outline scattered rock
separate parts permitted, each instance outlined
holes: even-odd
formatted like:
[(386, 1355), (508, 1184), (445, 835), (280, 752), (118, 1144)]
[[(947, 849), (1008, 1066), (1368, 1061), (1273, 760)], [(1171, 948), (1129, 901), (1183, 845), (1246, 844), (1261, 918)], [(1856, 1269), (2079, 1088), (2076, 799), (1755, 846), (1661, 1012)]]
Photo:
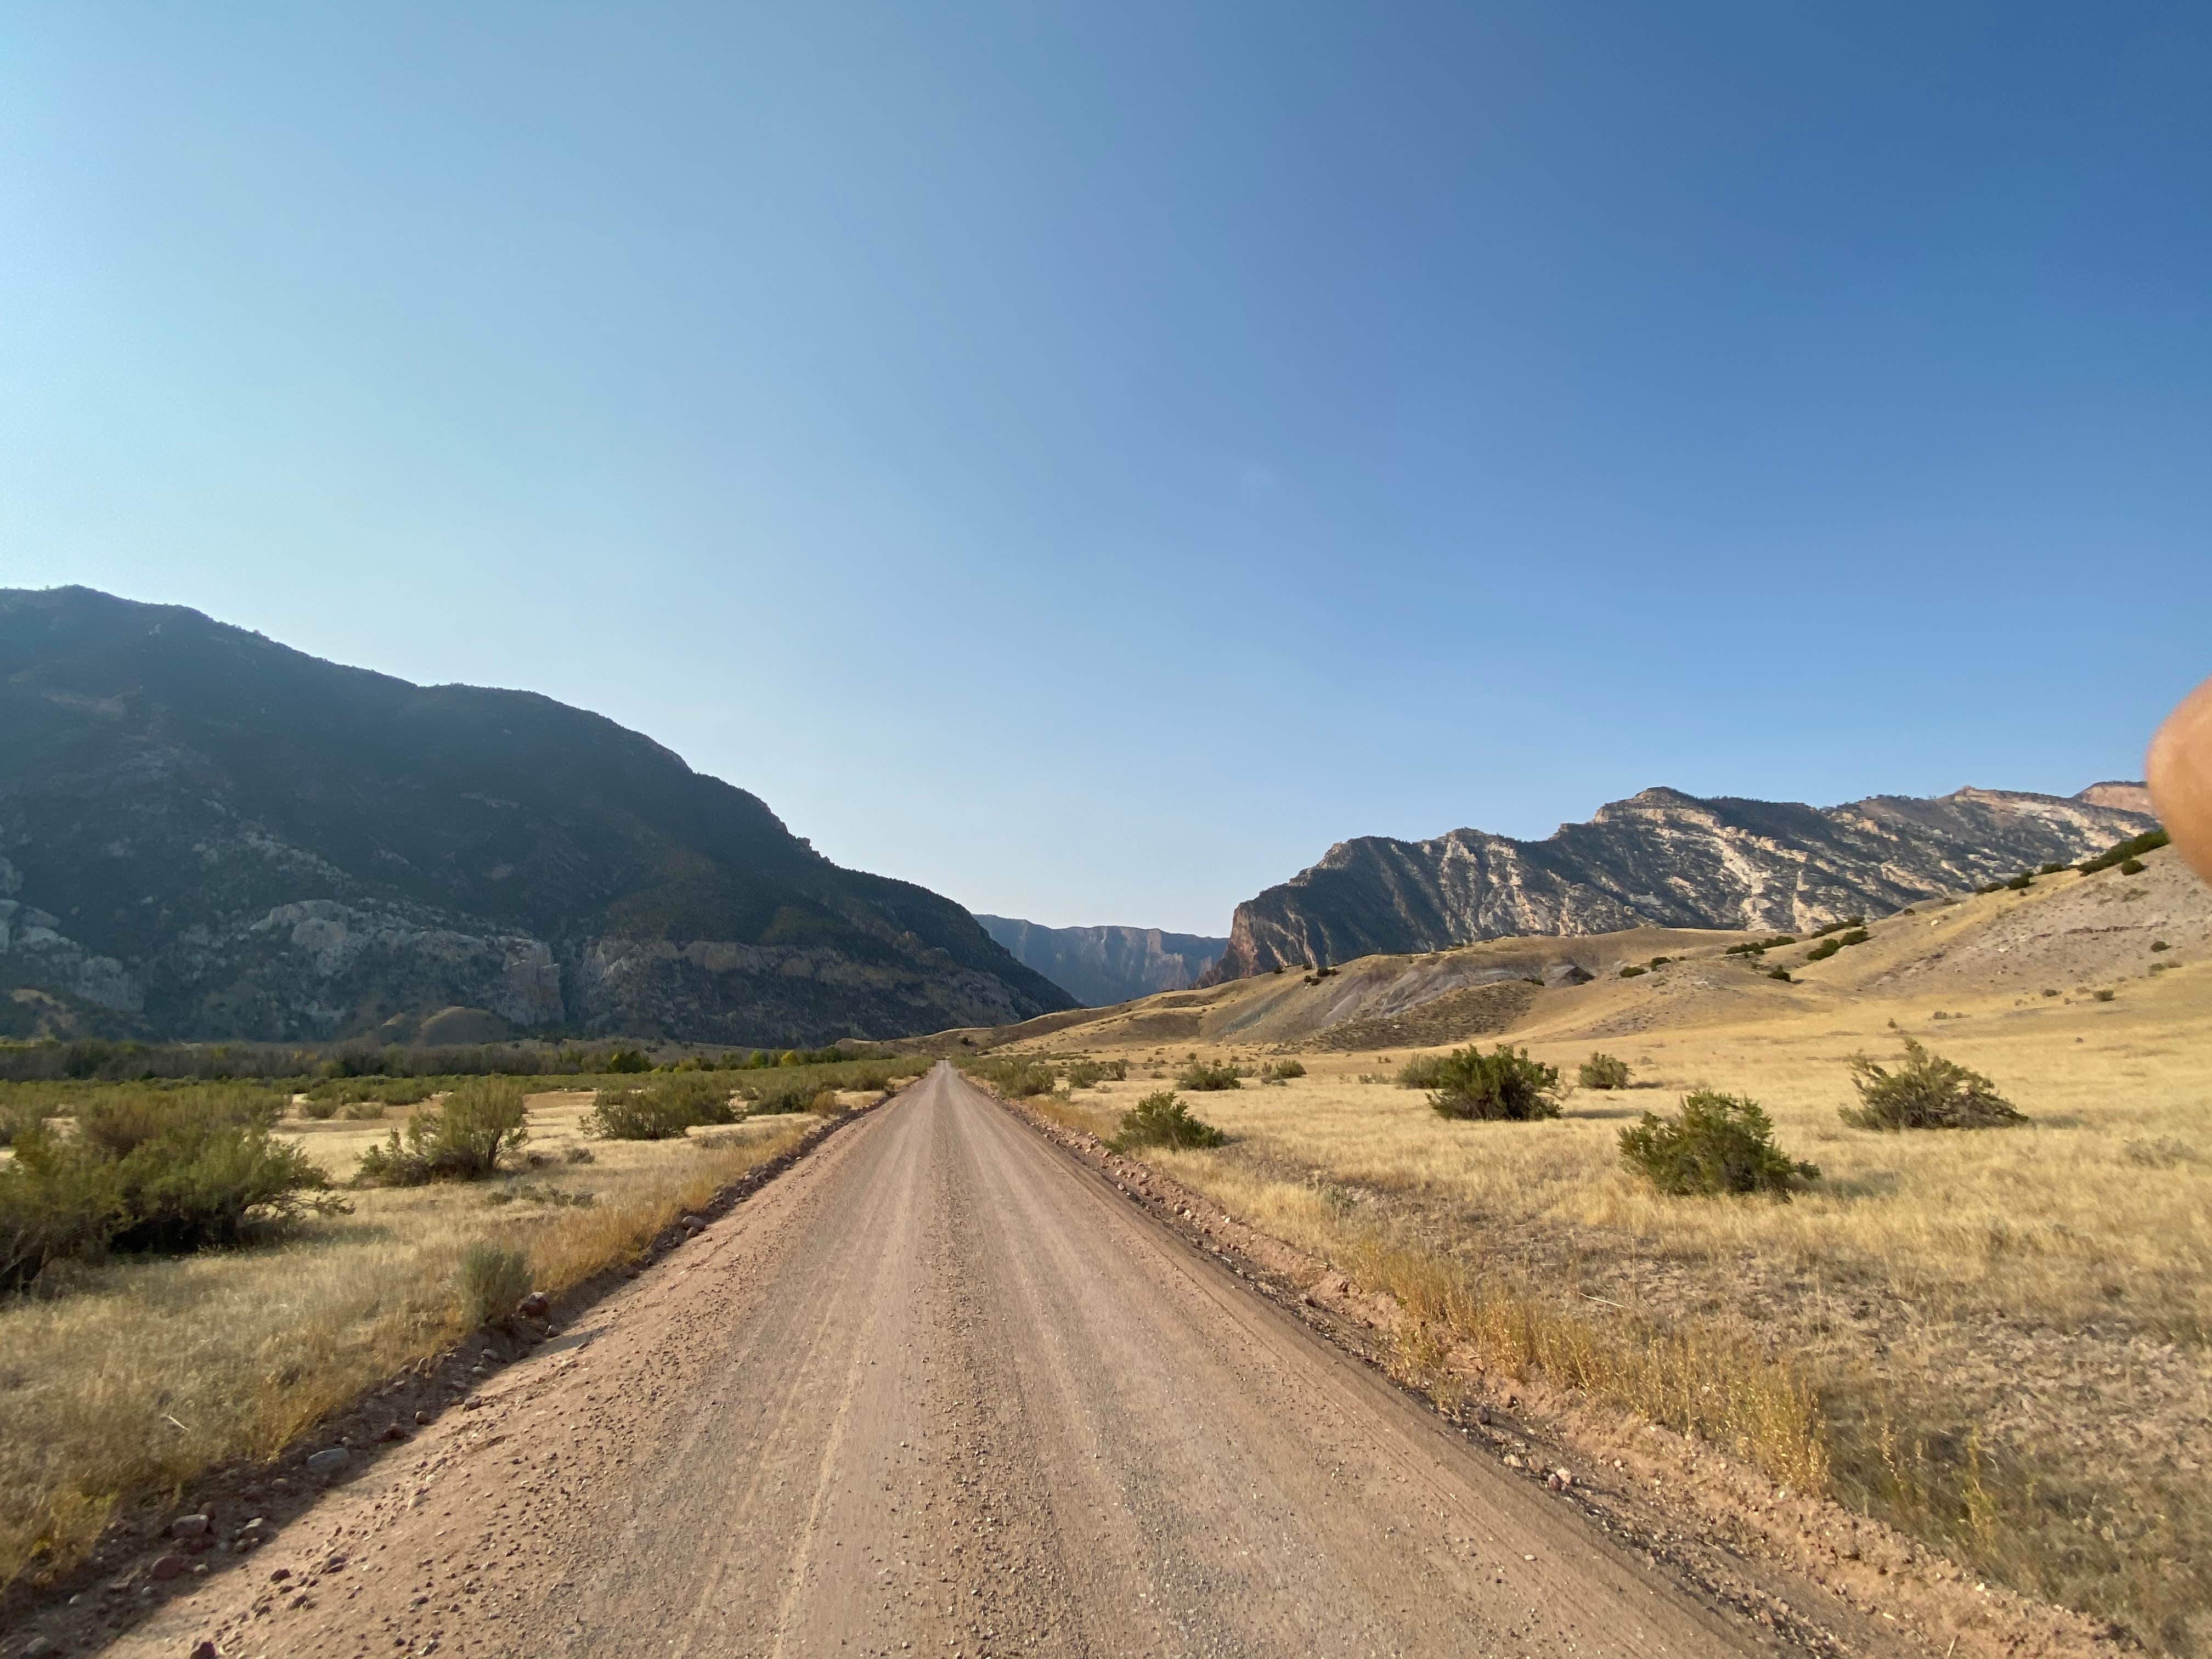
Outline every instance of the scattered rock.
[(1506, 1467), (1517, 1469), (1523, 1468), (1524, 1464), (1521, 1457), (1515, 1454), (1508, 1453), (1503, 1460)]
[(418, 1409), (414, 1415), (414, 1419), (417, 1425), (427, 1425), (432, 1423), (434, 1419), (433, 1413), (426, 1409)]
[(542, 1291), (533, 1291), (523, 1298), (518, 1306), (518, 1313), (525, 1317), (543, 1318), (548, 1311), (549, 1300)]
[(344, 1446), (333, 1446), (314, 1453), (307, 1459), (306, 1467), (309, 1473), (322, 1477), (329, 1477), (343, 1468), (350, 1462), (350, 1450)]
[(219, 1650), (213, 1640), (204, 1638), (191, 1650), (189, 1659), (220, 1659)]
[(194, 1576), (207, 1576), (210, 1570), (208, 1564), (202, 1562), (193, 1564), (190, 1570), (191, 1574)]
[(283, 1567), (279, 1567), (271, 1571), (269, 1576), (269, 1581), (273, 1583), (280, 1583), (292, 1577), (291, 1569)]
[(481, 1350), (479, 1357), (482, 1361), (487, 1364), (495, 1363), (499, 1357), (495, 1350), (488, 1347)]
[(1553, 1492), (1564, 1492), (1572, 1486), (1574, 1478), (1570, 1472), (1563, 1468), (1555, 1468), (1547, 1478), (1547, 1486)]
[(385, 1442), (393, 1442), (404, 1441), (411, 1437), (408, 1430), (396, 1420), (384, 1431), (379, 1437)]
[(155, 1581), (167, 1581), (184, 1574), (188, 1564), (181, 1554), (169, 1553), (159, 1557), (153, 1561), (149, 1569), (149, 1576)]
[(195, 1538), (209, 1534), (212, 1528), (209, 1516), (204, 1513), (179, 1516), (169, 1524), (168, 1532), (171, 1537), (179, 1539)]

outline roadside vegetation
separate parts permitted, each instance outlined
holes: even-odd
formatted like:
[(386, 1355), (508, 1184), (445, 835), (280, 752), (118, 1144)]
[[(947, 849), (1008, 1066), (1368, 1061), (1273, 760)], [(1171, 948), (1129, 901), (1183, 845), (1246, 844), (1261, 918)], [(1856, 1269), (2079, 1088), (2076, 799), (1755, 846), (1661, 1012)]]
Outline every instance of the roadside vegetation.
[[(310, 1425), (401, 1367), (513, 1312), (523, 1294), (558, 1291), (636, 1255), (676, 1218), (812, 1132), (812, 1117), (751, 1115), (803, 1095), (803, 1106), (840, 1111), (927, 1067), (928, 1060), (842, 1058), (709, 1071), (655, 1071), (526, 1079), (489, 1073), (416, 1079), (159, 1080), (117, 1083), (66, 1078), (0, 1085), (0, 1126), (15, 1150), (0, 1165), (0, 1395), (9, 1431), (0, 1438), (0, 1588), (79, 1559), (117, 1507), (155, 1501), (216, 1463), (273, 1455)], [(623, 1099), (739, 1102), (711, 1133), (647, 1141), (605, 1137), (593, 1115), (611, 1091)], [(398, 1127), (347, 1115), (346, 1108), (395, 1096)]]
[(1113, 1144), (1122, 1152), (1147, 1148), (1206, 1148), (1222, 1146), (1227, 1138), (1218, 1128), (1195, 1117), (1173, 1091), (1161, 1091), (1146, 1096), (1122, 1115)]
[[(1951, 1014), (1940, 1054), (1927, 1047), (1925, 1002), (1779, 1012), (1724, 1026), (1643, 1030), (1611, 1049), (1641, 1088), (1672, 1091), (1668, 1107), (1631, 1118), (1593, 1081), (1548, 1115), (1456, 1133), (1420, 1097), (1464, 1075), (1480, 1097), (1498, 1052), (1527, 1058), (1528, 1081), (1593, 1059), (1588, 1036), (1529, 1035), (1449, 1053), (1308, 1054), (1300, 1086), (1209, 1094), (1205, 1115), (1228, 1139), (1213, 1150), (1144, 1149), (1159, 1170), (1397, 1303), (1395, 1369), (1441, 1400), (1580, 1394), (1716, 1446), (1793, 1492), (1823, 1493), (1931, 1544), (1975, 1575), (2108, 1620), (2154, 1652), (2197, 1654), (2212, 1595), (2212, 1489), (2203, 1481), (2202, 1357), (2212, 1340), (2212, 1148), (2202, 1118), (2212, 1018), (2162, 975), (2160, 1003), (2025, 997)], [(1109, 1138), (1153, 1084), (1132, 1083), (1052, 1107), (1060, 1121)], [(2010, 1127), (2004, 1135), (1901, 1132), (1945, 1125)], [(1841, 918), (1818, 941), (1837, 943), (1863, 924)]]

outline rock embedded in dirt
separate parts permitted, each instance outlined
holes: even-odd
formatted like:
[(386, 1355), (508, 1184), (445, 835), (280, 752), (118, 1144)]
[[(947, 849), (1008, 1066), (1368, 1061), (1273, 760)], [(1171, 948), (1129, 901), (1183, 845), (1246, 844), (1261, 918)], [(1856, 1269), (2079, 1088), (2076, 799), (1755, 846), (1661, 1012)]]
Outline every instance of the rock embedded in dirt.
[(149, 1577), (156, 1581), (168, 1581), (185, 1572), (187, 1563), (181, 1554), (169, 1553), (159, 1557), (153, 1561), (149, 1569)]
[(203, 1536), (211, 1530), (210, 1518), (204, 1512), (179, 1516), (169, 1524), (168, 1532), (171, 1538), (187, 1539)]
[(543, 1292), (534, 1291), (523, 1298), (518, 1305), (518, 1314), (523, 1316), (535, 1318), (544, 1318), (550, 1306), (548, 1299)]
[(414, 1419), (417, 1425), (428, 1425), (434, 1421), (433, 1413), (426, 1409), (418, 1409), (414, 1414)]
[(319, 1476), (327, 1477), (343, 1468), (350, 1460), (350, 1450), (343, 1446), (333, 1446), (311, 1455), (307, 1460), (306, 1466), (309, 1472)]
[(408, 1430), (396, 1421), (386, 1427), (379, 1438), (385, 1442), (396, 1442), (407, 1440), (410, 1437)]

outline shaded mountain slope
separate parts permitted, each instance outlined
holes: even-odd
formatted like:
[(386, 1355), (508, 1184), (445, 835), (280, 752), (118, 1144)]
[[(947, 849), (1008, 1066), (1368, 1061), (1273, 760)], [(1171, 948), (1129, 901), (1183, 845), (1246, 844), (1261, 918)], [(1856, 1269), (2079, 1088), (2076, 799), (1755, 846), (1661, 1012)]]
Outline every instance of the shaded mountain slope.
[(1069, 1006), (1060, 988), (1009, 957), (961, 907), (924, 888), (838, 867), (788, 831), (763, 803), (605, 718), (526, 692), (412, 684), (325, 662), (179, 607), (144, 605), (76, 588), (0, 594), (0, 987), (32, 988), (76, 1007), (97, 1025), (157, 1036), (298, 1038), (407, 1030), (420, 1015), (449, 1005), (482, 1006), (520, 1031), (652, 1033), (699, 1042), (796, 1042), (1024, 1017)]
[(1024, 921), (977, 913), (976, 919), (988, 934), (1021, 962), (1060, 986), (1084, 1006), (1103, 1006), (1159, 992), (1184, 988), (1194, 983), (1221, 955), (1228, 940), (1136, 927), (1111, 926), (1052, 928)]
[(1337, 963), (1368, 954), (1432, 951), (1487, 938), (1612, 933), (1641, 927), (1801, 930), (1850, 915), (1877, 915), (2051, 861), (2069, 862), (2154, 826), (2148, 815), (2086, 799), (1968, 788), (1936, 799), (1881, 796), (1829, 808), (1722, 798), (1705, 800), (1657, 787), (1601, 808), (1588, 823), (1567, 824), (1542, 842), (1523, 842), (1465, 828), (1423, 842), (1369, 836), (1335, 845), (1319, 863), (1237, 908), (1229, 947), (1205, 979), (1214, 983), (1302, 962)]

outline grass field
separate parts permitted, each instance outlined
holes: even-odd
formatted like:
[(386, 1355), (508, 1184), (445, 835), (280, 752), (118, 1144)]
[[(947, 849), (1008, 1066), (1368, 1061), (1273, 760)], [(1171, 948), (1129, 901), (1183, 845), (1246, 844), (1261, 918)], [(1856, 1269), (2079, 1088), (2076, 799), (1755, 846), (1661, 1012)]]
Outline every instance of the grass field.
[[(33, 1291), (0, 1303), (0, 1583), (69, 1563), (89, 1546), (116, 1505), (162, 1497), (211, 1466), (272, 1455), (320, 1418), (414, 1359), (435, 1352), (465, 1333), (454, 1267), (467, 1246), (483, 1240), (526, 1251), (536, 1285), (555, 1291), (629, 1257), (678, 1215), (795, 1144), (818, 1119), (773, 1115), (659, 1143), (585, 1139), (580, 1123), (592, 1094), (572, 1086), (530, 1097), (526, 1162), (492, 1182), (347, 1191), (351, 1214), (311, 1220), (289, 1237), (258, 1247), (180, 1257), (112, 1257), (94, 1265), (58, 1265)], [(342, 1181), (365, 1150), (408, 1115), (395, 1108), (382, 1120), (286, 1118), (282, 1130)], [(60, 1104), (98, 1085), (72, 1085)]]
[[(1941, 1006), (1850, 985), (1760, 1010), (1720, 963), (1668, 989), (1634, 981), (1541, 1000), (1506, 1036), (1565, 1073), (1599, 1048), (1630, 1062), (1637, 1087), (1570, 1094), (1561, 1120), (1531, 1123), (1449, 1122), (1389, 1079), (1412, 1049), (1305, 1050), (1306, 1077), (1185, 1097), (1232, 1139), (1223, 1150), (1145, 1154), (1238, 1215), (1398, 1297), (1409, 1315), (1401, 1341), (1408, 1372), (1445, 1389), (1532, 1374), (1703, 1436), (1801, 1488), (1815, 1486), (1935, 1543), (1976, 1571), (2124, 1625), (2156, 1649), (2191, 1654), (2212, 1645), (2212, 964), (2133, 976), (2106, 1002), (2071, 986), (2053, 998), (2012, 986), (1978, 998), (1947, 981)], [(1782, 1147), (1823, 1172), (1795, 1201), (1662, 1198), (1620, 1165), (1620, 1129), (1699, 1085), (1757, 1097), (1772, 1114)], [(1844, 1127), (1851, 1054), (1895, 1057), (1905, 1031), (1990, 1077), (2033, 1121), (2014, 1129), (1889, 1135)], [(1192, 1052), (1257, 1063), (1277, 1048), (1204, 1043), (1105, 1046), (1078, 1027), (1058, 1044), (1134, 1060), (1128, 1080), (1043, 1103), (1057, 1115), (1105, 1134), (1137, 1096), (1166, 1086)], [(1898, 982), (1905, 921), (1851, 964), (1859, 979)]]

